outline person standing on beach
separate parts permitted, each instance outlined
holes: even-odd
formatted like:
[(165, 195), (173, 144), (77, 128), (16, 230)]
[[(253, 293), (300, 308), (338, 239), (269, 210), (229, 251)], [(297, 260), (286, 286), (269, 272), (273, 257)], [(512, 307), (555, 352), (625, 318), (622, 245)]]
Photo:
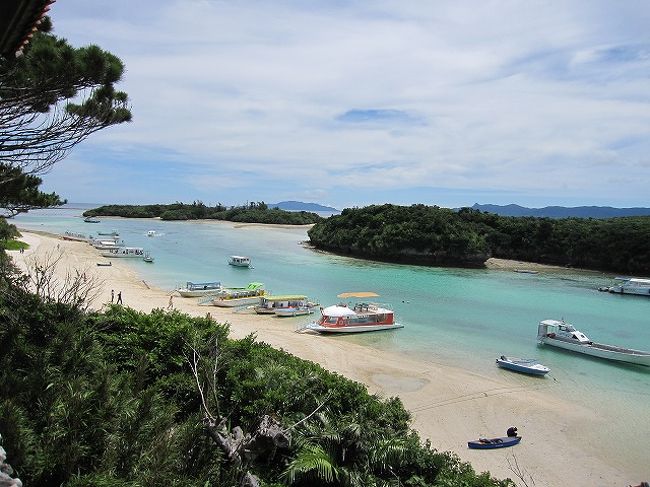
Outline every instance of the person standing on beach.
[(111, 303), (115, 302), (114, 301), (114, 290), (111, 290)]
[(118, 305), (122, 305), (123, 303), (122, 298), (122, 294), (120, 290), (117, 295), (117, 303)]
[(173, 295), (170, 295), (168, 304), (167, 308), (168, 310), (172, 310), (174, 308), (173, 301)]

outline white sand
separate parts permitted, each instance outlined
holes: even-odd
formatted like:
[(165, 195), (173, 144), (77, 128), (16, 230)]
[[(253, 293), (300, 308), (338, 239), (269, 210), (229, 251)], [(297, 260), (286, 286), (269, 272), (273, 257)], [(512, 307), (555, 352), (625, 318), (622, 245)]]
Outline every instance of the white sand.
[[(451, 450), (473, 465), (478, 472), (488, 470), (497, 478), (516, 478), (509, 465), (515, 458), (521, 468), (533, 477), (536, 486), (608, 486), (637, 484), (650, 470), (647, 464), (635, 464), (621, 451), (611, 451), (606, 442), (594, 441), (594, 431), (602, 431), (604, 420), (596, 411), (558, 399), (547, 391), (554, 386), (551, 379), (537, 380), (515, 374), (497, 380), (445, 365), (419, 360), (317, 335), (294, 333), (295, 326), (293, 320), (237, 313), (222, 308), (199, 306), (195, 300), (174, 296), (174, 307), (190, 314), (204, 316), (208, 311), (216, 321), (231, 323), (231, 336), (238, 338), (255, 332), (258, 339), (367, 385), (370, 391), (384, 397), (398, 396), (413, 414), (413, 426), (424, 439), (429, 438), (439, 451)], [(85, 243), (65, 241), (54, 237), (23, 231), (23, 240), (31, 245), (24, 254), (12, 252), (17, 263), (22, 266), (31, 259), (59, 249), (64, 252), (63, 265), (89, 272), (104, 279), (101, 297), (92, 306), (100, 309), (110, 298), (110, 290), (121, 291), (125, 305), (144, 311), (167, 307), (171, 290), (160, 289), (148, 285), (124, 262), (114, 258), (112, 267), (97, 267), (96, 262), (106, 261), (97, 251)], [(482, 435), (504, 436), (508, 426), (516, 425), (524, 439), (517, 447), (485, 451), (467, 449), (467, 441)]]

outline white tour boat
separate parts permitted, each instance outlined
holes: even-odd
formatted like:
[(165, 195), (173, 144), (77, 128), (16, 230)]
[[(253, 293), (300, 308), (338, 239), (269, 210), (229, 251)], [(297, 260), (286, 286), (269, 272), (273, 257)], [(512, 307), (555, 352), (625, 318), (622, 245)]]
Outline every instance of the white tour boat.
[(236, 267), (243, 267), (247, 268), (251, 267), (251, 261), (250, 257), (233, 255), (229, 257), (229, 264)]
[(261, 296), (265, 296), (264, 283), (254, 282), (243, 288), (224, 288), (220, 290), (212, 301), (212, 304), (219, 307), (236, 307), (254, 305), (258, 303)]
[(154, 230), (151, 230), (147, 231), (147, 236), (150, 237), (155, 237), (156, 235), (156, 231)]
[(563, 320), (555, 320), (550, 319), (539, 322), (537, 338), (538, 343), (550, 345), (576, 352), (611, 360), (636, 364), (650, 366), (650, 352), (597, 343), (592, 341), (585, 335)]
[[(305, 327), (306, 331), (316, 331), (320, 333), (355, 333), (387, 330), (403, 328), (403, 325), (394, 321), (394, 312), (386, 306), (373, 303), (357, 303), (352, 306), (341, 304), (321, 308), (321, 317), (318, 321), (311, 323)], [(378, 296), (374, 293), (347, 293), (339, 294), (338, 297), (348, 298), (352, 297), (359, 298)]]
[(621, 282), (609, 287), (601, 288), (601, 290), (611, 292), (609, 293), (628, 294), (641, 295), (650, 297), (650, 279), (640, 278), (617, 277), (616, 280)]
[(142, 258), (145, 256), (145, 252), (143, 248), (139, 247), (117, 247), (119, 248), (109, 249), (101, 253), (102, 257), (115, 258)]
[(306, 295), (268, 295), (260, 297), (259, 303), (255, 308), (256, 314), (274, 314), (281, 317), (289, 317), (307, 315), (313, 313), (313, 304), (309, 302)]
[(187, 281), (185, 287), (181, 287), (176, 290), (182, 297), (197, 297), (209, 295), (213, 295), (222, 289), (221, 282), (216, 281), (212, 282), (207, 282), (195, 283)]

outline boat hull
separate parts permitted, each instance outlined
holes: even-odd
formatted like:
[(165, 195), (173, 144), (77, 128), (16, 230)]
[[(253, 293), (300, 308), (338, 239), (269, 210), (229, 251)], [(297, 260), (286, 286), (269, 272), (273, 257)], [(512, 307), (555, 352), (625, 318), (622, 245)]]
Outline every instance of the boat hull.
[(214, 289), (210, 289), (202, 290), (204, 289), (196, 290), (177, 289), (177, 291), (181, 297), (188, 297), (188, 298), (208, 296), (209, 295), (218, 293), (220, 289), (216, 288)]
[(303, 316), (308, 315), (313, 313), (313, 309), (309, 308), (281, 308), (274, 311), (275, 315), (279, 317), (290, 317)]
[(588, 344), (573, 343), (555, 339), (547, 336), (543, 336), (538, 338), (539, 343), (550, 345), (567, 350), (592, 356), (609, 360), (635, 364), (639, 365), (650, 366), (650, 352), (635, 351), (630, 349), (620, 349), (617, 347), (608, 346), (596, 343)]
[(520, 442), (522, 438), (519, 435), (514, 437), (506, 437), (494, 438), (483, 441), (478, 440), (470, 441), (468, 443), (468, 447), (472, 449), (492, 449), (508, 447), (514, 446)]
[(260, 296), (254, 296), (252, 297), (241, 298), (231, 299), (214, 299), (212, 302), (213, 305), (220, 307), (225, 307), (229, 308), (242, 306), (251, 305), (259, 303)]
[(391, 330), (405, 327), (404, 325), (397, 323), (387, 324), (383, 325), (381, 324), (359, 325), (337, 326), (328, 327), (320, 325), (317, 323), (312, 323), (305, 328), (325, 334), (327, 333), (331, 334), (342, 333), (358, 333), (380, 331)]
[(499, 367), (516, 372), (521, 373), (538, 376), (543, 376), (547, 374), (550, 370), (549, 368), (535, 362), (528, 365), (501, 359), (496, 359), (496, 363)]
[(624, 288), (614, 286), (616, 287), (611, 287), (607, 289), (610, 293), (619, 294), (624, 294), (637, 295), (646, 296), (650, 297), (650, 288)]

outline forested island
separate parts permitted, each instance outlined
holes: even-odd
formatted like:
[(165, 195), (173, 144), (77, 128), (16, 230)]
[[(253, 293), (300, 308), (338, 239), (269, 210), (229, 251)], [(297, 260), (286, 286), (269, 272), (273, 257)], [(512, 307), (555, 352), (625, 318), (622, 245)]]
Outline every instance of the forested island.
[(344, 210), (340, 215), (331, 217), (316, 224), (308, 233), (312, 244), (320, 249), (372, 259), (429, 265), (483, 266), (488, 257), (493, 257), (641, 275), (650, 273), (650, 217), (630, 217), (606, 219), (514, 217), (504, 217), (467, 208), (456, 210), (424, 205), (401, 206), (386, 204)]
[(114, 216), (132, 218), (153, 218), (158, 217), (164, 220), (190, 220), (211, 219), (236, 222), (249, 223), (280, 224), (295, 225), (311, 224), (321, 221), (322, 217), (315, 213), (303, 211), (287, 211), (276, 208), (271, 208), (263, 202), (252, 202), (245, 205), (227, 207), (223, 205), (208, 206), (199, 201), (188, 204), (183, 203), (143, 205), (107, 205), (85, 211), (82, 215), (86, 217), (107, 216)]

